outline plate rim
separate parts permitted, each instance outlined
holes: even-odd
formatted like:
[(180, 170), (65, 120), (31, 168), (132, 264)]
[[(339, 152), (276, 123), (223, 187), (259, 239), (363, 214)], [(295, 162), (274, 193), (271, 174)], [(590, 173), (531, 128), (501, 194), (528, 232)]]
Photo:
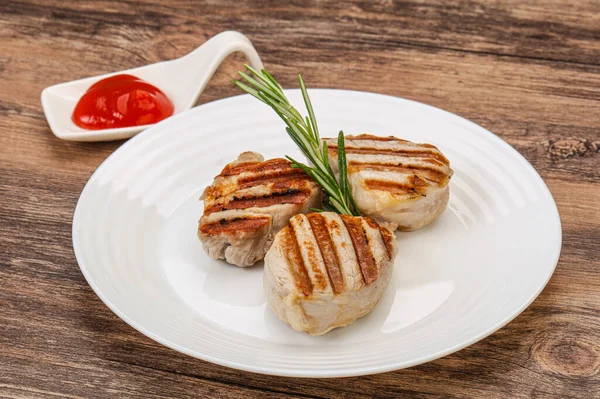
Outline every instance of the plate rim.
[[(553, 196), (542, 177), (528, 160), (512, 146), (496, 134), (482, 126), (468, 119), (438, 107), (402, 97), (365, 91), (325, 88), (313, 88), (311, 92), (333, 92), (385, 97), (389, 100), (407, 102), (442, 114), (446, 117), (474, 127), (486, 134), (522, 161), (533, 174), (542, 189), (551, 201), (554, 222), (558, 226), (557, 237), (558, 244), (555, 248), (551, 271), (545, 279), (519, 308), (483, 332), (444, 350), (408, 361), (392, 362), (386, 366), (357, 367), (339, 372), (333, 370), (313, 371), (273, 368), (266, 366), (258, 366), (220, 358), (192, 351), (158, 335), (140, 325), (125, 314), (106, 297), (86, 269), (77, 248), (81, 248), (76, 230), (78, 225), (81, 211), (81, 199), (89, 188), (96, 175), (104, 165), (120, 152), (125, 151), (139, 140), (168, 124), (188, 116), (202, 107), (242, 97), (250, 97), (250, 94), (242, 94), (219, 99), (202, 104), (177, 114), (147, 128), (120, 146), (103, 161), (90, 176), (81, 192), (74, 210), (71, 229), (73, 249), (78, 266), (88, 284), (103, 303), (124, 322), (147, 337), (169, 348), (198, 359), (222, 366), (249, 372), (284, 377), (317, 378), (330, 378), (351, 377), (389, 372), (415, 366), (447, 356), (476, 343), (491, 335), (512, 321), (531, 305), (544, 289), (554, 274), (559, 261), (562, 249), (562, 225), (559, 211)], [(300, 89), (284, 89), (285, 92), (300, 92)]]

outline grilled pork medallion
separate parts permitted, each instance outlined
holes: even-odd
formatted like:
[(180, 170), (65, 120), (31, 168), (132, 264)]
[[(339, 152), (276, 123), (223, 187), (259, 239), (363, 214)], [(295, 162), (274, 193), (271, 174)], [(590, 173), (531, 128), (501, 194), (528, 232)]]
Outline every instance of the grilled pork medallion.
[(232, 264), (242, 267), (250, 266), (263, 258), (273, 241), (275, 234), (285, 226), (291, 217), (299, 213), (307, 213), (309, 208), (319, 206), (321, 199), (320, 190), (315, 182), (300, 169), (292, 168), (290, 162), (284, 159), (273, 159), (265, 161), (259, 153), (247, 152), (240, 155), (236, 161), (229, 163), (204, 192), (201, 198), (204, 202), (204, 213), (199, 222), (198, 235), (204, 249), (211, 258), (223, 259)]
[[(407, 231), (419, 229), (427, 225), (437, 218), (446, 208), (449, 197), (449, 181), (453, 173), (448, 160), (435, 146), (428, 144), (419, 144), (393, 137), (381, 137), (364, 134), (355, 136), (345, 136), (345, 147), (348, 169), (348, 176), (354, 199), (360, 211), (391, 228)], [(324, 139), (327, 141), (330, 164), (337, 175), (337, 141), (333, 139)]]
[(396, 250), (396, 243), (392, 232), (368, 217), (356, 217), (327, 212), (293, 216), (288, 225), (276, 235), (274, 243), (265, 256), (264, 288), (268, 303), (278, 317), (297, 331), (303, 331), (313, 335), (321, 335), (335, 328), (347, 325), (370, 312), (380, 299), (390, 279)]

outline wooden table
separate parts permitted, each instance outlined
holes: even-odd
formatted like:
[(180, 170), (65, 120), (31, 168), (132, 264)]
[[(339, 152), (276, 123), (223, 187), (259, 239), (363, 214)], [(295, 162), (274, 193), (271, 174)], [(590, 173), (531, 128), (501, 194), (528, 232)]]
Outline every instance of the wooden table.
[[(476, 0), (456, 4), (439, 0), (356, 2), (241, 2), (232, 0), (207, 2), (144, 0), (140, 2), (2, 0), (0, 12), (0, 396), (6, 398), (204, 397), (209, 398), (341, 397), (470, 398), (600, 398), (600, 2), (557, 0), (491, 2)], [(60, 141), (50, 133), (38, 99), (42, 88), (57, 83), (174, 58), (187, 53), (211, 36), (229, 28), (248, 34), (270, 70), (287, 86), (296, 87), (295, 76), (300, 70), (311, 87), (330, 87), (370, 91), (409, 98), (443, 108), (477, 122), (502, 137), (526, 157), (543, 176), (558, 204), (564, 231), (562, 255), (556, 271), (545, 291), (522, 315), (492, 336), (453, 355), (410, 369), (366, 377), (328, 380), (279, 378), (253, 374), (216, 366), (167, 349), (138, 333), (113, 314), (92, 292), (79, 270), (71, 247), (71, 219), (77, 199), (90, 174), (123, 142), (79, 144)], [(225, 62), (201, 98), (201, 103), (240, 94), (230, 81), (244, 60), (236, 55)]]

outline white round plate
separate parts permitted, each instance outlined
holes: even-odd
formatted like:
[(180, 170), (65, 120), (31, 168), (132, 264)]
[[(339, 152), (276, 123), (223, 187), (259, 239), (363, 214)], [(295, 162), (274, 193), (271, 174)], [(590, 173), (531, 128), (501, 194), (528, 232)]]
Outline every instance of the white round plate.
[[(436, 144), (449, 159), (455, 172), (451, 182), (451, 196), (448, 208), (432, 225), (415, 232), (397, 234), (399, 252), (389, 287), (373, 312), (349, 326), (318, 337), (296, 332), (279, 321), (266, 305), (262, 290), (262, 264), (245, 270), (207, 258), (196, 236), (197, 222), (203, 210), (199, 195), (225, 165), (244, 151), (258, 151), (268, 158), (290, 155), (301, 159), (301, 155), (285, 132), (283, 124), (271, 109), (246, 94), (206, 104), (160, 123), (125, 143), (98, 168), (81, 194), (73, 219), (73, 246), (83, 274), (97, 295), (121, 318), (147, 336), (171, 348), (213, 363), (255, 372), (287, 376), (316, 377), (351, 376), (382, 372), (419, 364), (449, 354), (482, 339), (512, 320), (536, 298), (548, 281), (558, 260), (561, 244), (561, 228), (557, 208), (547, 187), (531, 165), (508, 144), (478, 125), (442, 110), (412, 101), (377, 94), (337, 90), (309, 90), (322, 136), (331, 137), (341, 129), (347, 134), (368, 133)], [(285, 91), (298, 108), (303, 103), (299, 90)]]

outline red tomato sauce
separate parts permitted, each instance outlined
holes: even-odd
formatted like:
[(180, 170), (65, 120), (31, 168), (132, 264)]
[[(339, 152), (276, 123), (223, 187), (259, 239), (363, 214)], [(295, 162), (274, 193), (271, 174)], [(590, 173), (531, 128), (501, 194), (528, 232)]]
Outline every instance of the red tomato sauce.
[(78, 126), (85, 129), (92, 130), (138, 126), (156, 123), (172, 115), (174, 111), (173, 103), (160, 89), (132, 75), (120, 74), (99, 81), (92, 85), (80, 99), (76, 106), (72, 116), (73, 122)]

